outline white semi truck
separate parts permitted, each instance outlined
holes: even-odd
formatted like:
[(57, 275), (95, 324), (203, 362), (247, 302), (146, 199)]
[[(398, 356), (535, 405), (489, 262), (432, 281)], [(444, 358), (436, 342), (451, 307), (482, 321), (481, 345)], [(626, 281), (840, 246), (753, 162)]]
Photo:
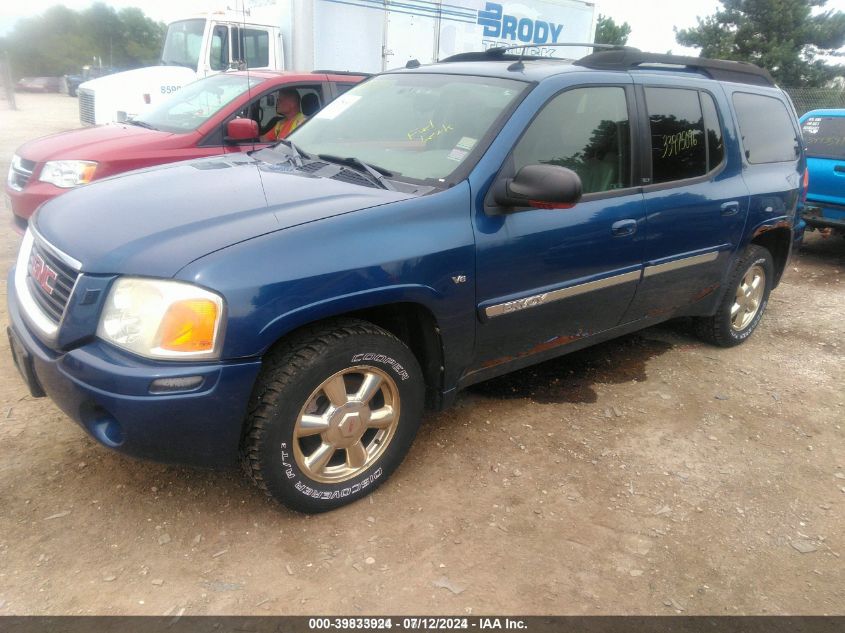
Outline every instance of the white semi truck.
[[(235, 68), (294, 70), (328, 69), (338, 71), (376, 72), (405, 65), (411, 59), (427, 64), (457, 53), (511, 45), (529, 45), (528, 54), (553, 56), (555, 49), (544, 45), (565, 42), (593, 42), (596, 23), (595, 4), (579, 0), (447, 0), (243, 0), (243, 9), (215, 11), (174, 21), (168, 26), (160, 65), (123, 72), (85, 82), (78, 88), (80, 120), (85, 126), (128, 119), (198, 78)], [(589, 49), (567, 48), (564, 54), (573, 58), (588, 53)]]

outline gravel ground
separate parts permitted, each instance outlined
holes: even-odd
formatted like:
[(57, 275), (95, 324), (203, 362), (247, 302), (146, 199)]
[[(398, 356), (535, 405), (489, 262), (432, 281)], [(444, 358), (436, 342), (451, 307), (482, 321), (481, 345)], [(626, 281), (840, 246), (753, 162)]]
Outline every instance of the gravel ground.
[[(366, 500), (327, 515), (307, 517), (274, 505), (245, 483), (238, 472), (210, 472), (138, 462), (101, 448), (45, 399), (32, 400), (12, 365), (5, 337), (0, 348), (0, 614), (470, 614), (845, 614), (845, 440), (845, 365), (843, 361), (845, 240), (810, 234), (772, 298), (760, 328), (745, 345), (729, 350), (712, 348), (690, 336), (684, 322), (653, 328), (472, 388), (450, 410), (428, 416), (408, 459), (388, 483)], [(76, 100), (63, 95), (18, 95), (18, 112), (0, 109), (0, 167), (4, 174), (14, 148), (27, 139), (76, 125)], [(0, 262), (5, 271), (13, 262), (20, 238), (9, 228), (0, 235)]]

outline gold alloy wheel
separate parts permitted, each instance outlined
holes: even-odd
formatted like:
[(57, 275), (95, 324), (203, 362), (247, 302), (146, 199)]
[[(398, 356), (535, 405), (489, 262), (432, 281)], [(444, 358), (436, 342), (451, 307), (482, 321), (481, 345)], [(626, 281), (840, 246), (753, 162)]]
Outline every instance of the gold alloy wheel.
[(395, 434), (400, 416), (400, 398), (396, 383), (388, 374), (373, 366), (356, 366), (336, 373), (323, 382), (309, 397), (299, 414), (294, 429), (293, 453), (297, 464), (305, 475), (315, 481), (325, 483), (339, 483), (360, 475), (381, 457)]
[(759, 311), (766, 284), (766, 273), (762, 266), (755, 264), (745, 274), (737, 289), (734, 303), (731, 308), (731, 328), (737, 332), (746, 328), (753, 320)]

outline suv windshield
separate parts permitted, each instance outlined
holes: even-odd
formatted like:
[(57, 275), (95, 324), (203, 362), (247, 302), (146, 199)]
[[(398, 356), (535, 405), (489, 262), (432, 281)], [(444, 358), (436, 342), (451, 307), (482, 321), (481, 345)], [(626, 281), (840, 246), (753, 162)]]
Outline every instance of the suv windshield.
[(514, 80), (495, 78), (438, 74), (399, 73), (377, 76), (343, 94), (327, 106), (289, 137), (301, 149), (313, 155), (323, 154), (347, 158), (354, 157), (399, 176), (422, 180), (445, 179), (461, 165), (493, 127), (499, 118), (526, 88), (528, 84)]
[(811, 117), (805, 120), (802, 125), (802, 134), (807, 147), (807, 156), (816, 157), (840, 159), (845, 159), (845, 117), (835, 117), (825, 116), (823, 117)]
[(197, 70), (199, 57), (201, 50), (206, 21), (202, 19), (193, 19), (174, 22), (168, 26), (161, 60), (162, 64), (185, 66)]
[(261, 83), (264, 79), (242, 75), (219, 74), (195, 82), (186, 86), (171, 97), (135, 118), (134, 123), (168, 132), (183, 133), (194, 130), (243, 93)]

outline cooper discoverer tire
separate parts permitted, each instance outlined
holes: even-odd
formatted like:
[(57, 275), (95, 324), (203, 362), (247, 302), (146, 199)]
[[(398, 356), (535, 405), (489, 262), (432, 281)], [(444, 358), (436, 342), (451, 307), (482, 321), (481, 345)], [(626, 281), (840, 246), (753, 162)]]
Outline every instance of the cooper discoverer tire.
[(308, 513), (317, 513), (334, 509), (366, 496), (387, 479), (402, 461), (416, 434), (422, 415), (424, 399), (424, 380), (418, 363), (412, 352), (392, 334), (366, 321), (342, 319), (303, 329), (265, 358), (265, 368), (253, 392), (241, 447), (241, 461), (249, 477), (270, 496), (293, 509)]
[(708, 342), (723, 347), (730, 347), (738, 345), (745, 341), (758, 326), (766, 307), (774, 278), (774, 266), (772, 257), (769, 251), (761, 246), (751, 245), (737, 262), (728, 282), (725, 294), (715, 314), (709, 317), (700, 317), (695, 320), (695, 329), (699, 337)]

